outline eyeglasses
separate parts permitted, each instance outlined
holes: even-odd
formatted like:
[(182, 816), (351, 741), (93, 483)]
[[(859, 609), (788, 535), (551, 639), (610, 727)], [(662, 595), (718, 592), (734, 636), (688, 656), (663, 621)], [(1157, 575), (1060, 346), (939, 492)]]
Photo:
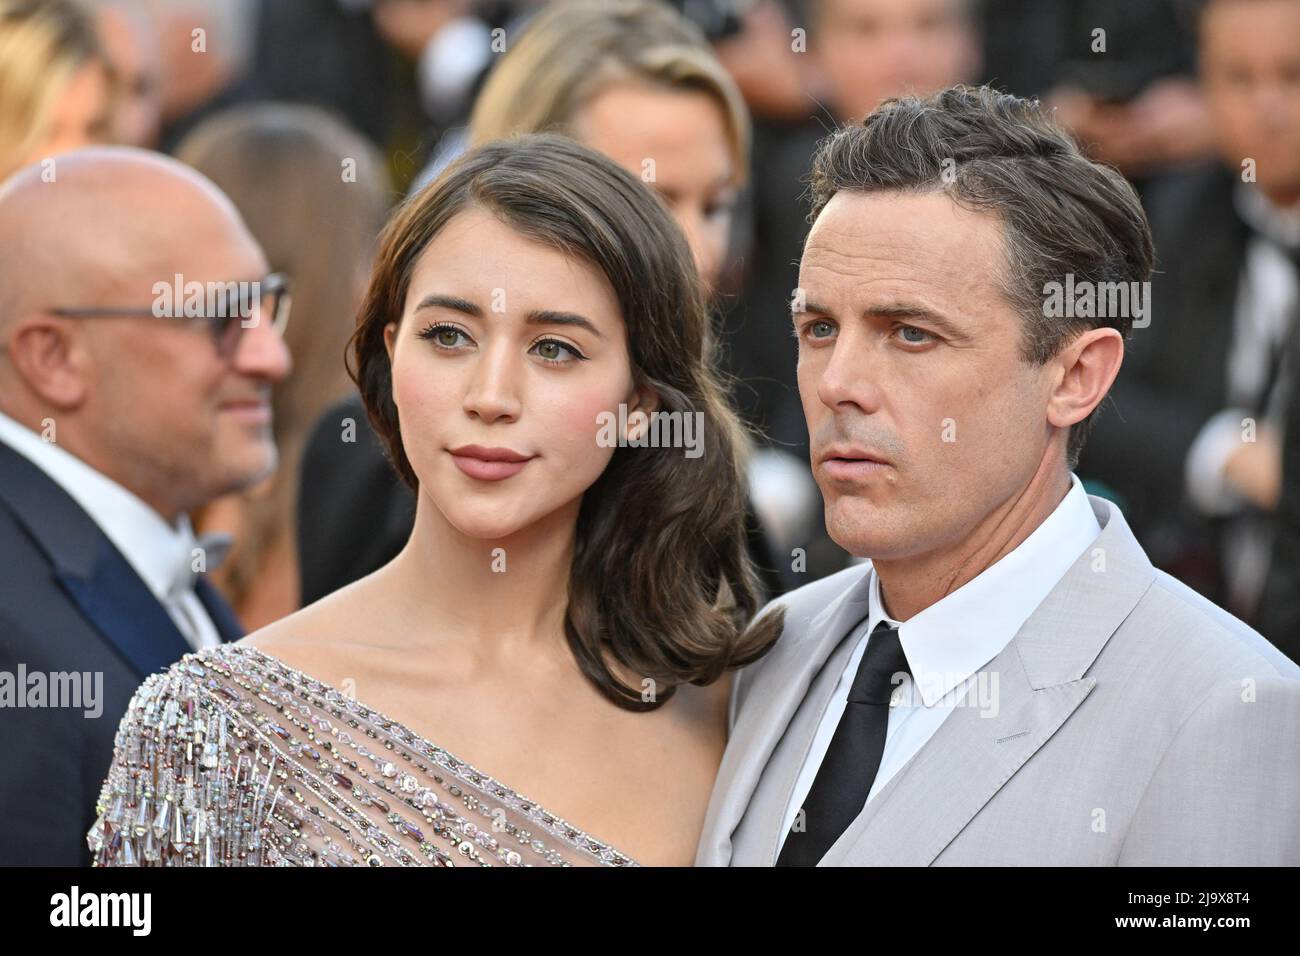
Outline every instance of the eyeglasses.
[(236, 353), (245, 330), (260, 323), (262, 306), (270, 299), (270, 312), (273, 330), (282, 337), (287, 326), (292, 303), (291, 282), (285, 273), (273, 273), (258, 282), (214, 282), (206, 285), (199, 308), (192, 308), (193, 300), (180, 285), (179, 280), (175, 288), (167, 287), (150, 308), (126, 307), (86, 307), (49, 309), (50, 314), (70, 318), (127, 317), (181, 318), (208, 324), (218, 356), (226, 360)]

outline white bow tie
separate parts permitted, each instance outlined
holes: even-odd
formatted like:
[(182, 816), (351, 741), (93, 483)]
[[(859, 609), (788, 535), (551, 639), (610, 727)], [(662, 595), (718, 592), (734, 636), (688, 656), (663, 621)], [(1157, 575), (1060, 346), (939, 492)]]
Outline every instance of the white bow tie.
[[(182, 562), (177, 568), (168, 591), (168, 597), (175, 598), (193, 589), (200, 574), (214, 571), (224, 562), (233, 544), (233, 536), (222, 532), (212, 532), (197, 536), (192, 547), (187, 549)], [(196, 564), (200, 570), (195, 570)]]

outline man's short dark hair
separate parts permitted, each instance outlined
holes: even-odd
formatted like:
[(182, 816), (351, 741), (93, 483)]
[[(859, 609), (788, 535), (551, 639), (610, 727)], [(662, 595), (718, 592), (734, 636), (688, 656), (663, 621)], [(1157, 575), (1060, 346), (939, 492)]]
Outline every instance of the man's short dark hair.
[[(1022, 359), (1043, 365), (1085, 329), (1115, 327), (1129, 340), (1133, 316), (1049, 317), (1044, 314), (1045, 285), (1072, 274), (1075, 283), (1145, 282), (1151, 274), (1154, 256), (1150, 228), (1136, 192), (1117, 170), (1084, 157), (1069, 135), (1051, 121), (1036, 102), (982, 87), (956, 86), (928, 98), (905, 97), (886, 100), (860, 124), (840, 128), (821, 141), (813, 162), (811, 222), (840, 189), (864, 193), (942, 190), (963, 207), (996, 215), (1004, 224), (1004, 262), (997, 279), (1005, 296), (1023, 316)], [(1071, 428), (1066, 465), (1074, 470), (1096, 411)]]

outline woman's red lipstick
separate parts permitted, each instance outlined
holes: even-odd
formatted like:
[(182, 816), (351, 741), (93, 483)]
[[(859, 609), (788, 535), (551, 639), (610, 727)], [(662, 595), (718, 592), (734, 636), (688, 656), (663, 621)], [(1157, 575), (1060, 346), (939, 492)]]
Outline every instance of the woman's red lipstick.
[(497, 481), (516, 475), (534, 456), (525, 455), (505, 447), (488, 447), (476, 445), (466, 445), (449, 450), (457, 467), (464, 473), (472, 478), (489, 481)]

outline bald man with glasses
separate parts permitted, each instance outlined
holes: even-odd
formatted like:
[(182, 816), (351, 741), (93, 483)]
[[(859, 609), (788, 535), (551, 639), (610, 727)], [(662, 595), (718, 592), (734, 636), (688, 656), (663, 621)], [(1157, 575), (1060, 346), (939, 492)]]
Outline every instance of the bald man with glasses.
[(242, 637), (240, 623), (202, 575), (219, 561), (225, 543), (195, 538), (187, 514), (215, 498), (250, 487), (275, 470), (277, 456), (271, 428), (270, 390), (292, 366), (281, 335), (289, 313), (288, 279), (270, 271), (265, 256), (229, 200), (207, 179), (169, 158), (139, 150), (107, 147), (77, 151), (17, 173), (0, 186), (0, 567), (0, 701), (6, 732), (0, 736), (0, 865), (80, 865), (90, 861), (83, 835), (93, 821), (98, 784), (111, 759), (115, 730), (140, 681), (193, 650)]

